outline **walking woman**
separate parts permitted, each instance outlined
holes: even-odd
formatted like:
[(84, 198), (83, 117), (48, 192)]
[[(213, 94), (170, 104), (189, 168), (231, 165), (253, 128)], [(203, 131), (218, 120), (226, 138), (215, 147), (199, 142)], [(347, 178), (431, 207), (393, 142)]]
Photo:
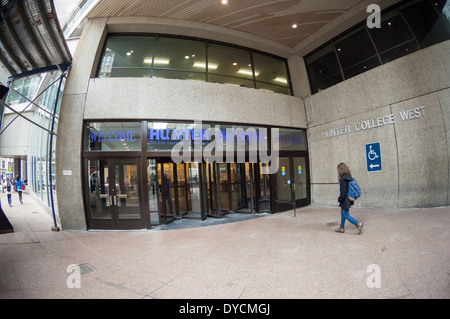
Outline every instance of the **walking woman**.
[(22, 197), (23, 184), (19, 176), (20, 175), (17, 175), (16, 180), (16, 191), (18, 192), (19, 198), (20, 203), (23, 204)]
[(349, 167), (345, 163), (341, 163), (337, 166), (338, 178), (339, 178), (340, 194), (338, 198), (339, 205), (341, 208), (341, 222), (340, 227), (335, 232), (345, 233), (345, 221), (347, 220), (356, 226), (358, 230), (358, 234), (361, 234), (363, 226), (363, 223), (359, 223), (356, 219), (351, 216), (349, 212), (350, 208), (354, 203), (348, 197), (349, 182), (353, 180)]

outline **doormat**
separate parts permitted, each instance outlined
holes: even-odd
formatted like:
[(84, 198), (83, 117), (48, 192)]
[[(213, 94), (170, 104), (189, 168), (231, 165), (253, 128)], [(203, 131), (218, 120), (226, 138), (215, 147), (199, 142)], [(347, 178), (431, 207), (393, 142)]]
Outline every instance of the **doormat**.
[(14, 228), (13, 227), (6, 216), (1, 208), (0, 209), (0, 234), (14, 232)]

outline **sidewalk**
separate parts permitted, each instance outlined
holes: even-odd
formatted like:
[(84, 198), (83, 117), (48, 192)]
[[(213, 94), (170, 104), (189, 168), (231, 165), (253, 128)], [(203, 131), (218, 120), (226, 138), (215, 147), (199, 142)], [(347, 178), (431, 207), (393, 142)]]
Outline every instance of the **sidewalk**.
[[(308, 207), (297, 210), (295, 218), (292, 211), (247, 220), (204, 227), (140, 231), (93, 231), (83, 232), (69, 231), (51, 232), (52, 218), (29, 196), (24, 194), (24, 205), (9, 207), (6, 203), (6, 196), (1, 198), (4, 212), (14, 227), (15, 233), (0, 234), (0, 298), (234, 298), (251, 299), (306, 298), (450, 298), (450, 207), (391, 211), (379, 210), (353, 209), (350, 214), (365, 224), (362, 235), (358, 235), (354, 227), (347, 222), (346, 234), (334, 233), (340, 215), (339, 208)], [(68, 288), (67, 281), (72, 272), (67, 267), (73, 264), (83, 265), (79, 288)], [(379, 288), (373, 286), (379, 282)]]

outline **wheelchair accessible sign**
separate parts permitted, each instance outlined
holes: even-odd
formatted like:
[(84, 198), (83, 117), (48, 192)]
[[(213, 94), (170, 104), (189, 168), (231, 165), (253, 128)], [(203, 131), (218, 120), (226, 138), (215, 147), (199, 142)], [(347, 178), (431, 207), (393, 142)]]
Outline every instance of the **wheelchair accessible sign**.
[(370, 144), (366, 144), (365, 147), (366, 156), (367, 168), (367, 172), (373, 172), (382, 171), (382, 163), (381, 156), (380, 143), (372, 143)]

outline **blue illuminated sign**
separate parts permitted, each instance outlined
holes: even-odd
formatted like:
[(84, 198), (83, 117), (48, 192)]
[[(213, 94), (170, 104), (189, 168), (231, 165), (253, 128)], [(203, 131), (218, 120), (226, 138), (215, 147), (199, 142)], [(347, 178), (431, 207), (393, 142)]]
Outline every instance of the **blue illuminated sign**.
[(136, 140), (136, 131), (134, 130), (130, 130), (126, 131), (122, 130), (113, 131), (90, 131), (90, 138), (92, 142), (114, 142), (112, 141), (121, 142), (125, 142), (123, 141), (131, 142), (135, 142)]

